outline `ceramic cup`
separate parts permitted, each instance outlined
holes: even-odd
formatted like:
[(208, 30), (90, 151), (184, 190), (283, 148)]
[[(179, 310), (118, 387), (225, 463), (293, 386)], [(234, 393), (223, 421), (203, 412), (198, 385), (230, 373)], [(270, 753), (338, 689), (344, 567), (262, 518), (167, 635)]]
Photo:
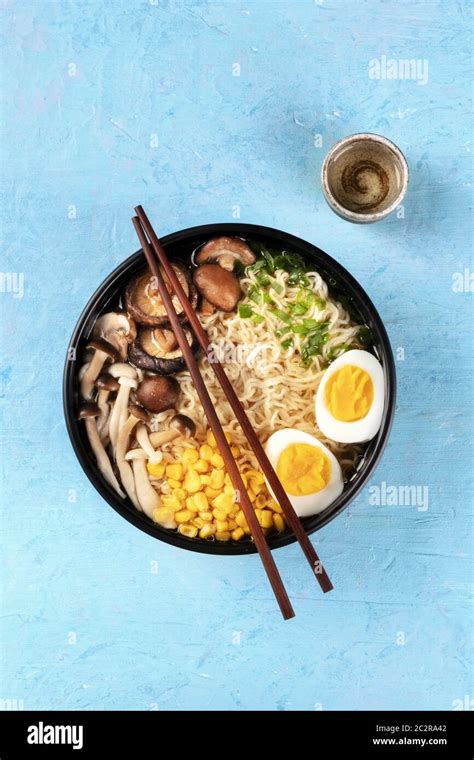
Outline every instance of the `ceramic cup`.
[(409, 175), (407, 162), (403, 154), (395, 144), (380, 135), (367, 133), (361, 133), (349, 136), (338, 142), (331, 148), (322, 166), (321, 179), (324, 194), (327, 202), (334, 212), (342, 218), (354, 223), (364, 224), (376, 222), (386, 217), (399, 206), (406, 192)]

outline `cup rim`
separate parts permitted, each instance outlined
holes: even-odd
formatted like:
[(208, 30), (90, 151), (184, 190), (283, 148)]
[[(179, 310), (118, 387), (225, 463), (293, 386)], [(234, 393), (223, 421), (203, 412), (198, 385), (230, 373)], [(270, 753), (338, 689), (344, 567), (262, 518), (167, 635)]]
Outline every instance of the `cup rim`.
[[(384, 218), (394, 211), (404, 198), (407, 189), (409, 178), (409, 170), (406, 158), (398, 146), (389, 139), (376, 133), (364, 132), (366, 133), (355, 133), (339, 140), (331, 147), (324, 160), (321, 170), (321, 182), (324, 196), (328, 204), (338, 215), (347, 220), (361, 223), (378, 221)], [(399, 161), (403, 171), (402, 184), (400, 191), (392, 203), (384, 209), (376, 212), (361, 213), (352, 211), (338, 202), (330, 188), (328, 178), (328, 167), (336, 152), (346, 144), (357, 141), (369, 141), (381, 144), (390, 149), (395, 155)]]

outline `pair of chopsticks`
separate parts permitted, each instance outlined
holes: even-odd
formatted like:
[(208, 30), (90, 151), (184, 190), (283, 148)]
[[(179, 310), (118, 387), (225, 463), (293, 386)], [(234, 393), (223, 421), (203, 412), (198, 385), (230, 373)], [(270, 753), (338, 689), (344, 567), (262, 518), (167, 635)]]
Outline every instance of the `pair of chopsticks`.
[[(132, 220), (150, 269), (154, 277), (173, 330), (202, 404), (211, 429), (214, 435), (233, 485), (239, 495), (240, 503), (253, 537), (256, 546), (284, 618), (288, 619), (294, 616), (294, 611), (246, 490), (236, 463), (202, 377), (196, 360), (189, 345), (160, 270), (162, 268), (205, 355), (209, 356), (211, 345), (207, 335), (182, 286), (146, 214), (140, 205), (135, 208), (136, 215)], [(334, 588), (269, 460), (220, 362), (212, 355), (211, 365), (238, 421), (281, 507), (287, 523), (294, 533), (324, 593)]]

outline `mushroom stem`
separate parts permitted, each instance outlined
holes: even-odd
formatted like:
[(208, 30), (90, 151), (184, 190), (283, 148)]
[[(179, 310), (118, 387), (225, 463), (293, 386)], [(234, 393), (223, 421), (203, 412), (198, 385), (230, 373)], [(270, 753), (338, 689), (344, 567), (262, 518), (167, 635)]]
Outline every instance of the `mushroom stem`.
[(132, 465), (136, 492), (138, 500), (143, 511), (152, 520), (154, 511), (162, 506), (161, 500), (157, 492), (151, 484), (149, 479), (145, 461), (144, 459), (134, 459), (132, 461)]
[(163, 445), (172, 441), (181, 436), (179, 430), (165, 430), (163, 431), (153, 432), (149, 435), (149, 439), (152, 446), (156, 448), (161, 445)]
[(142, 448), (147, 454), (150, 462), (154, 464), (161, 462), (162, 458), (162, 454), (159, 450), (157, 453), (152, 445), (150, 440), (146, 426), (142, 424), (137, 427), (136, 432), (136, 439)]
[(104, 364), (107, 360), (117, 361), (118, 353), (114, 346), (104, 339), (96, 339), (91, 341), (86, 345), (86, 349), (93, 349), (94, 353), (88, 366), (81, 380), (80, 387), (81, 396), (85, 399), (90, 401), (93, 394), (94, 384), (101, 371)]
[(123, 376), (118, 379), (120, 387), (109, 418), (109, 435), (114, 454), (116, 454), (117, 441), (119, 433), (119, 429), (126, 423), (127, 417), (126, 417), (129, 398), (131, 388), (137, 388), (137, 381), (127, 377)]
[(97, 401), (97, 403), (101, 413), (97, 420), (97, 428), (100, 436), (102, 440), (106, 437), (107, 433), (107, 423), (109, 415), (110, 407), (108, 401), (110, 391), (106, 389), (99, 390)]
[(130, 434), (135, 426), (140, 420), (131, 412), (126, 422), (120, 429), (118, 435), (116, 449), (116, 461), (124, 488), (137, 510), (143, 511), (137, 497), (134, 478), (130, 464), (126, 461), (125, 457), (128, 445)]
[(121, 498), (125, 498), (125, 494), (122, 490), (113, 471), (110, 460), (105, 450), (99, 435), (95, 418), (89, 417), (84, 420), (89, 441), (98, 465), (99, 470), (102, 474), (107, 482), (111, 485)]
[(83, 398), (89, 400), (91, 399), (95, 381), (100, 373), (104, 363), (108, 357), (106, 353), (99, 350), (96, 350), (81, 380), (80, 389), (80, 393)]

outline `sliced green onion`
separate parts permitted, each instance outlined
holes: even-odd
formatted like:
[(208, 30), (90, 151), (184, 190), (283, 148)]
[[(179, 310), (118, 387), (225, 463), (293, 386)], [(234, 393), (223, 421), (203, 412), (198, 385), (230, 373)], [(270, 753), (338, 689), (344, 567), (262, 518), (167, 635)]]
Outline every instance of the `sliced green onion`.
[(252, 308), (247, 304), (240, 304), (238, 308), (238, 313), (241, 318), (248, 318), (252, 316), (253, 312)]
[(284, 287), (274, 279), (272, 279), (271, 282), (270, 286), (277, 294), (281, 295), (284, 291)]
[(297, 316), (301, 316), (307, 312), (309, 307), (308, 303), (300, 302), (296, 302), (289, 304), (288, 308), (292, 315)]
[(363, 345), (369, 345), (373, 343), (373, 338), (371, 330), (368, 326), (362, 326), (358, 333), (358, 337), (360, 341)]
[(333, 347), (328, 353), (327, 356), (328, 361), (331, 362), (343, 353), (350, 349), (350, 345), (344, 343)]
[(281, 344), (282, 348), (286, 350), (293, 346), (293, 340), (292, 338), (288, 338), (281, 342)]
[(268, 251), (266, 247), (262, 245), (261, 248), (261, 253), (266, 263), (266, 267), (269, 271), (269, 272), (273, 274), (275, 267), (274, 259), (270, 252)]
[(291, 326), (291, 328), (293, 333), (298, 334), (304, 335), (306, 333), (306, 329), (302, 323), (296, 323)]
[(257, 304), (261, 304), (263, 299), (263, 295), (260, 289), (256, 286), (251, 286), (251, 287), (248, 292), (248, 296), (251, 300)]
[(292, 319), (291, 315), (290, 315), (283, 311), (279, 309), (271, 309), (271, 313), (272, 313), (279, 318), (279, 319), (287, 324), (291, 323)]
[(251, 321), (255, 324), (257, 325), (260, 324), (265, 321), (265, 317), (261, 315), (257, 314), (253, 314), (251, 317)]
[(292, 329), (291, 325), (285, 325), (280, 328), (278, 328), (275, 332), (276, 337), (282, 337), (286, 334)]
[(234, 275), (235, 273), (238, 278), (241, 278), (245, 273), (246, 266), (245, 268), (245, 266), (239, 258), (235, 258), (233, 265), (233, 269)]

